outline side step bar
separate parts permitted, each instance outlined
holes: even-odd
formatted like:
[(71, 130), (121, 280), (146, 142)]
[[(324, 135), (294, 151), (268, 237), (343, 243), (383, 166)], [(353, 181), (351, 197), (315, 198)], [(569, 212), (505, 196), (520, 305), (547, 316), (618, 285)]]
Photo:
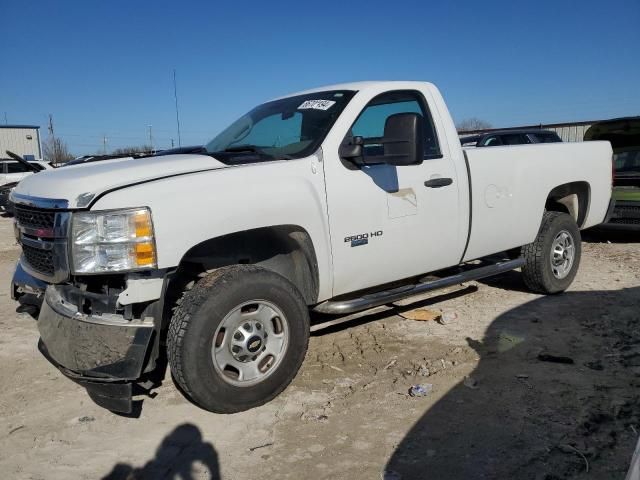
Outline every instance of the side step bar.
[(504, 261), (490, 265), (474, 268), (457, 274), (418, 284), (405, 286), (388, 290), (365, 295), (356, 298), (341, 300), (328, 300), (317, 305), (313, 310), (320, 313), (329, 314), (349, 314), (397, 301), (415, 295), (451, 286), (469, 281), (477, 280), (507, 272), (523, 266), (525, 262), (523, 257), (514, 260)]

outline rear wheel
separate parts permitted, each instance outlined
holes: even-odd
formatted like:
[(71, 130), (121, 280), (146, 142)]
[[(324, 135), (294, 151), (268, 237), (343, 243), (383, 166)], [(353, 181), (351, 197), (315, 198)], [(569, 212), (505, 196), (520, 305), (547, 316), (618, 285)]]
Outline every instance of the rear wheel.
[(533, 291), (548, 294), (561, 292), (567, 289), (575, 278), (579, 266), (581, 254), (581, 238), (579, 228), (571, 216), (565, 213), (557, 212), (545, 212), (539, 232), (534, 242), (521, 248), (526, 262), (522, 269), (523, 277), (526, 285)]
[(309, 319), (307, 307), (295, 286), (278, 274), (256, 266), (238, 265), (218, 269), (197, 282), (184, 296), (171, 321), (168, 334), (168, 346), (169, 360), (174, 378), (183, 391), (199, 406), (213, 412), (230, 413), (245, 410), (265, 403), (282, 392), (295, 376), (304, 358), (309, 338)]

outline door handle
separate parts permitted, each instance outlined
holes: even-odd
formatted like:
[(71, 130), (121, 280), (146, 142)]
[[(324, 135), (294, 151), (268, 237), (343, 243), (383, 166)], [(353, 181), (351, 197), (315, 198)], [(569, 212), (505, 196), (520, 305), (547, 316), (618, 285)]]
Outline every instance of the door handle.
[(431, 188), (438, 188), (450, 185), (454, 182), (452, 178), (444, 177), (440, 177), (442, 178), (434, 178), (424, 182), (424, 186)]

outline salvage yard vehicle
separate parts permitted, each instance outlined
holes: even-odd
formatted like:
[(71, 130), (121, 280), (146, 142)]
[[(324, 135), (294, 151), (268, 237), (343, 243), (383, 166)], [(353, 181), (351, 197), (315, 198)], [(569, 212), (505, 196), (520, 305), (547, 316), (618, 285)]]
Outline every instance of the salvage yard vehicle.
[(13, 216), (13, 205), (10, 200), (10, 194), (20, 181), (27, 176), (45, 170), (54, 168), (50, 163), (42, 161), (28, 160), (8, 150), (4, 151), (10, 159), (3, 159), (0, 163), (2, 170), (0, 176), (0, 211)]
[(39, 160), (26, 160), (18, 161), (12, 156), (9, 158), (0, 159), (0, 185), (18, 182), (30, 175), (45, 170), (49, 170), (54, 168), (50, 163)]
[(598, 122), (592, 125), (585, 133), (584, 140), (602, 140), (609, 141), (613, 147), (615, 165), (613, 197), (615, 205), (609, 220), (601, 227), (609, 229), (640, 230), (640, 117), (626, 117)]
[(461, 137), (460, 141), (463, 147), (481, 147), (507, 145), (514, 145), (538, 143), (558, 143), (562, 141), (557, 133), (549, 130), (535, 129), (506, 129), (504, 130), (495, 130), (480, 134)]
[[(444, 100), (435, 85), (421, 82), (361, 82), (311, 90), (263, 103), (229, 126), (198, 153), (99, 162), (42, 173), (22, 181), (12, 194), (22, 252), (11, 287), (14, 299), (26, 292), (40, 292), (44, 298), (38, 321), (41, 353), (64, 374), (85, 387), (94, 401), (112, 411), (131, 412), (133, 385), (146, 386), (167, 357), (175, 383), (192, 402), (212, 412), (237, 412), (261, 405), (281, 393), (295, 376), (305, 356), (310, 330), (310, 310), (326, 314), (346, 314), (385, 304), (420, 293), (521, 268), (525, 283), (535, 292), (550, 294), (565, 291), (576, 276), (581, 254), (580, 230), (603, 222), (611, 195), (612, 150), (608, 142), (542, 144), (463, 150)], [(490, 255), (515, 249), (519, 254), (495, 260)]]

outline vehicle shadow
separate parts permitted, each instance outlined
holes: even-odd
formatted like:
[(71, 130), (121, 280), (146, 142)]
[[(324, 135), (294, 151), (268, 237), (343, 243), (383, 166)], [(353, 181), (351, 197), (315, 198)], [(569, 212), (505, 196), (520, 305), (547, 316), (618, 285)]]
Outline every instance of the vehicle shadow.
[(522, 272), (513, 270), (513, 271), (506, 272), (500, 275), (489, 277), (478, 280), (479, 283), (495, 288), (498, 288), (504, 290), (515, 291), (527, 293), (531, 293), (531, 289), (528, 288), (524, 282)]
[[(339, 315), (323, 314), (311, 311), (311, 321), (312, 327), (311, 336), (321, 336), (381, 320), (387, 318), (391, 315), (398, 315), (404, 312), (419, 308), (423, 308), (470, 294), (475, 293), (479, 288), (475, 285), (462, 285), (440, 292), (431, 292), (427, 298), (420, 298), (420, 296), (415, 300), (405, 299), (403, 305), (396, 305), (392, 304), (365, 311), (347, 315)], [(336, 324), (329, 324), (332, 320), (336, 320)], [(315, 327), (319, 325), (321, 328), (316, 330)]]
[[(161, 479), (192, 480), (196, 479), (217, 480), (221, 478), (219, 470), (218, 455), (210, 442), (204, 442), (200, 431), (194, 424), (186, 423), (177, 427), (168, 435), (164, 438), (157, 450), (154, 458), (150, 460), (142, 467), (136, 467), (123, 463), (116, 464), (111, 471), (101, 480), (152, 480)], [(198, 472), (194, 474), (194, 467), (196, 463), (202, 466)], [(203, 466), (207, 473), (201, 472)]]
[(633, 230), (629, 229), (627, 230), (609, 229), (596, 227), (581, 232), (582, 240), (589, 243), (640, 243), (640, 230)]
[(467, 343), (479, 354), (480, 362), (468, 377), (450, 390), (418, 420), (398, 445), (388, 462), (386, 478), (419, 479), (523, 479), (550, 480), (574, 478), (605, 479), (624, 478), (637, 440), (637, 430), (640, 420), (640, 347), (640, 286), (628, 289), (605, 291), (573, 292), (537, 299), (504, 313), (494, 320), (481, 341), (468, 338)]

